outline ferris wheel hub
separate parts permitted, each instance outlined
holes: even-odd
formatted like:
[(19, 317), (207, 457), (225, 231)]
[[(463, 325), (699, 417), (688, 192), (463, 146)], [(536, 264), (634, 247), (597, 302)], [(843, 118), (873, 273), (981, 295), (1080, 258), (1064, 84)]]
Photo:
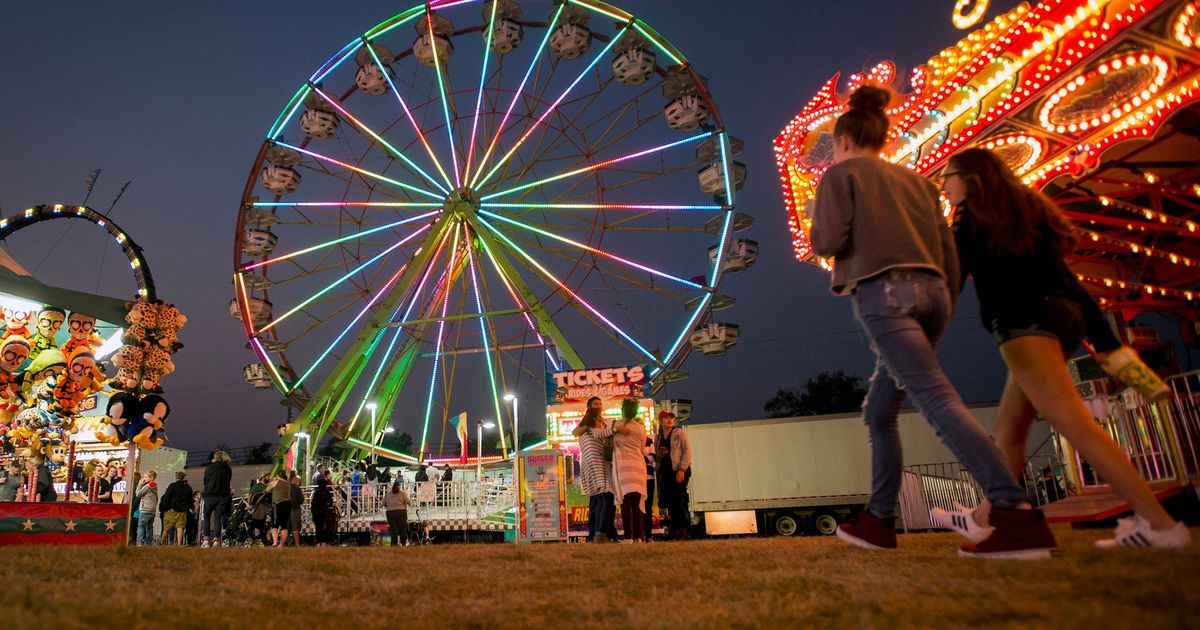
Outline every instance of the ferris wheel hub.
[(468, 219), (474, 217), (477, 210), (480, 204), (480, 199), (479, 194), (469, 187), (462, 187), (452, 191), (446, 198), (442, 206), (444, 214), (448, 216), (460, 219)]

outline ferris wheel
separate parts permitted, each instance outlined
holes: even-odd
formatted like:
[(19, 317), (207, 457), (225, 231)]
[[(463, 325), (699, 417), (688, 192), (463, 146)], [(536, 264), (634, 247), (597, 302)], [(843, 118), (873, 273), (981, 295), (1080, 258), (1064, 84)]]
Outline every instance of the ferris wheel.
[(239, 319), (259, 362), (246, 367), (245, 376), (257, 387), (276, 387), (300, 413), (283, 439), (286, 446), (302, 430), (316, 442), (327, 432), (375, 444), (383, 433), (374, 413), (415, 428), (422, 458), (449, 418), (461, 412), (507, 420), (503, 394), (520, 378), (542, 381), (546, 371), (627, 365), (642, 365), (655, 388), (686, 376), (679, 366), (694, 347), (712, 355), (736, 344), (738, 326), (716, 321), (712, 312), (733, 306), (734, 299), (717, 293), (724, 272), (745, 270), (756, 258), (758, 244), (733, 236), (754, 220), (734, 211), (735, 195), (746, 177), (746, 167), (733, 159), (742, 143), (729, 135), (705, 80), (678, 50), (646, 23), (611, 5), (590, 1), (449, 0), (419, 5), (382, 22), (348, 43), (304, 82), (271, 126), (249, 173), (238, 217), (231, 315)]

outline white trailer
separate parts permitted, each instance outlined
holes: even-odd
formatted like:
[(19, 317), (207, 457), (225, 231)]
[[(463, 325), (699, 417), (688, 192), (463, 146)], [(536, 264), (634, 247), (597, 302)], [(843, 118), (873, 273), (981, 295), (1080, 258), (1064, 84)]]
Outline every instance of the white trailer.
[[(859, 413), (687, 425), (693, 452), (690, 504), (691, 511), (700, 518), (709, 534), (762, 533), (791, 536), (802, 531), (825, 535), (834, 533), (838, 525), (866, 503), (871, 493), (871, 448), (867, 430)], [(905, 466), (951, 462), (956, 460), (918, 411), (906, 411), (899, 416)], [(974, 406), (970, 411), (987, 429), (994, 425), (996, 406)], [(1045, 422), (1035, 423), (1029, 442), (1035, 448), (1044, 441), (1049, 432)]]

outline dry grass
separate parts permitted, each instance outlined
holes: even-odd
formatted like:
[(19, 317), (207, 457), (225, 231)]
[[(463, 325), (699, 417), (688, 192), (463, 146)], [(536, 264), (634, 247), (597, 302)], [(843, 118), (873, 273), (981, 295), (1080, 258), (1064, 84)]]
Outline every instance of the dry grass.
[(445, 545), (416, 548), (251, 549), (5, 548), (0, 563), (0, 616), (8, 627), (315, 627), (499, 627), (602, 626), (630, 628), (718, 627), (956, 627), (982, 625), (1020, 627), (1195, 627), (1200, 601), (1194, 574), (1200, 565), (1200, 545), (1182, 552), (1094, 551), (1090, 544), (1105, 532), (1056, 529), (1063, 555), (1046, 562), (984, 561), (954, 557), (960, 540), (950, 533), (901, 536), (901, 550), (872, 553), (845, 546), (833, 538), (714, 540), (644, 545)]

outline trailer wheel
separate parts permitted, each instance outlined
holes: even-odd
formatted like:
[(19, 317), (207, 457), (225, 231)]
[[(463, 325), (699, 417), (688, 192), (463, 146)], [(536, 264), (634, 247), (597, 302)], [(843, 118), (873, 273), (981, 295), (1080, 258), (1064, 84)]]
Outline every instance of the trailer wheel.
[(800, 528), (798, 518), (793, 514), (786, 511), (775, 516), (772, 521), (772, 530), (776, 535), (785, 536), (792, 536), (797, 534)]
[(841, 520), (835, 512), (829, 511), (823, 511), (815, 513), (810, 521), (810, 527), (813, 533), (819, 535), (834, 535), (836, 532)]

